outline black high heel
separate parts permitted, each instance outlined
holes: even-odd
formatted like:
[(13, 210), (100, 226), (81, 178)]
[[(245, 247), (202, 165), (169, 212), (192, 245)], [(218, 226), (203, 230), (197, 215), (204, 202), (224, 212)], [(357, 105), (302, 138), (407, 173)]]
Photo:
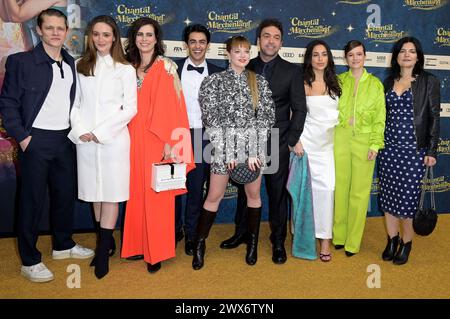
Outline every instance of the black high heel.
[(111, 241), (110, 237), (112, 237), (113, 229), (108, 229), (100, 228), (99, 239), (99, 244), (96, 249), (95, 268), (94, 272), (96, 277), (100, 279), (107, 275), (109, 271), (109, 261), (108, 246), (110, 246)]

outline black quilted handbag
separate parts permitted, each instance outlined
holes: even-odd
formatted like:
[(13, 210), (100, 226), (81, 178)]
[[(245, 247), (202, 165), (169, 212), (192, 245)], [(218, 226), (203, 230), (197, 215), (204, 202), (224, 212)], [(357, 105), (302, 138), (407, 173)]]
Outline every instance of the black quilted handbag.
[(250, 170), (247, 163), (240, 163), (236, 165), (234, 169), (229, 171), (230, 177), (233, 181), (239, 184), (246, 184), (250, 183), (254, 181), (259, 177), (260, 173), (260, 168), (256, 168), (256, 170), (254, 171)]
[[(436, 225), (438, 217), (436, 211), (435, 207), (434, 192), (432, 188), (430, 192), (431, 198), (431, 207), (427, 209), (424, 208), (425, 187), (424, 186), (425, 184), (423, 181), (421, 195), (418, 209), (415, 215), (413, 222), (413, 226), (415, 233), (419, 235), (424, 236), (430, 235), (433, 231)], [(424, 178), (424, 181), (429, 175), (432, 180), (433, 178), (433, 172), (432, 167), (427, 166)]]

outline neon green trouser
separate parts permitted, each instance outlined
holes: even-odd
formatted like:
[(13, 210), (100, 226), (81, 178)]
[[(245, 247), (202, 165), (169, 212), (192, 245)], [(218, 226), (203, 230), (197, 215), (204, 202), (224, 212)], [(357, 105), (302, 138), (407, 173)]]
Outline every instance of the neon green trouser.
[(345, 245), (345, 250), (354, 253), (359, 252), (364, 229), (365, 225), (375, 162), (367, 160), (369, 148), (369, 134), (359, 134), (353, 137), (353, 127), (348, 128), (336, 127), (335, 132), (334, 150), (335, 158), (336, 181), (335, 190), (335, 204), (333, 230), (333, 245)]

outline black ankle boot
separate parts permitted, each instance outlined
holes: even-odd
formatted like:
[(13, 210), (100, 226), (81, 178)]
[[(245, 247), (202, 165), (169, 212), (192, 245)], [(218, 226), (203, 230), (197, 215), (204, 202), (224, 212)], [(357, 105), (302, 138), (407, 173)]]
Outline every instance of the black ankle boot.
[(382, 259), (385, 261), (389, 261), (393, 260), (395, 254), (396, 254), (399, 242), (399, 235), (394, 236), (396, 237), (390, 238), (388, 234), (388, 240), (387, 245), (385, 249), (382, 254)]
[(203, 209), (199, 218), (197, 228), (197, 238), (195, 242), (194, 247), (192, 266), (194, 270), (198, 270), (202, 268), (204, 264), (204, 259), (206, 247), (205, 241), (209, 234), (209, 232), (216, 217), (216, 212), (211, 212), (203, 208)]
[[(116, 245), (115, 240), (113, 236), (111, 236), (111, 242), (110, 246), (109, 255), (110, 257), (114, 255), (116, 250)], [(100, 222), (95, 221), (95, 227), (97, 235), (97, 244), (98, 246), (99, 240)], [(90, 264), (91, 267), (95, 266), (95, 263), (96, 257), (94, 256)]]
[(113, 229), (100, 228), (99, 237), (99, 243), (96, 249), (95, 268), (95, 274), (98, 279), (103, 278), (109, 271), (109, 251), (111, 243), (111, 239), (113, 231)]
[(407, 242), (409, 243), (404, 243), (402, 239), (400, 241), (400, 246), (396, 254), (393, 259), (393, 263), (397, 265), (401, 265), (406, 263), (408, 260), (409, 255), (412, 247), (412, 241)]
[(246, 261), (248, 265), (255, 265), (257, 261), (257, 251), (259, 232), (260, 223), (261, 215), (261, 207), (255, 208), (249, 207), (247, 208), (248, 218), (248, 237), (246, 257)]

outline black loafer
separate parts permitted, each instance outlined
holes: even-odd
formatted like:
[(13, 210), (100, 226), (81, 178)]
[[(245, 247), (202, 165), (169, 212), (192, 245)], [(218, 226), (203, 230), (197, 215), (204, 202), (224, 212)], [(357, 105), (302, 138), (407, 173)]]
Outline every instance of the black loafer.
[(161, 269), (161, 262), (157, 262), (159, 263), (153, 264), (147, 263), (147, 269), (149, 273), (155, 273)]
[(242, 244), (247, 242), (247, 234), (234, 234), (233, 236), (228, 239), (224, 241), (220, 244), (220, 248), (225, 249), (233, 249), (237, 247)]
[(276, 264), (283, 264), (286, 262), (287, 258), (286, 251), (284, 247), (285, 246), (274, 246), (273, 249), (272, 261)]

